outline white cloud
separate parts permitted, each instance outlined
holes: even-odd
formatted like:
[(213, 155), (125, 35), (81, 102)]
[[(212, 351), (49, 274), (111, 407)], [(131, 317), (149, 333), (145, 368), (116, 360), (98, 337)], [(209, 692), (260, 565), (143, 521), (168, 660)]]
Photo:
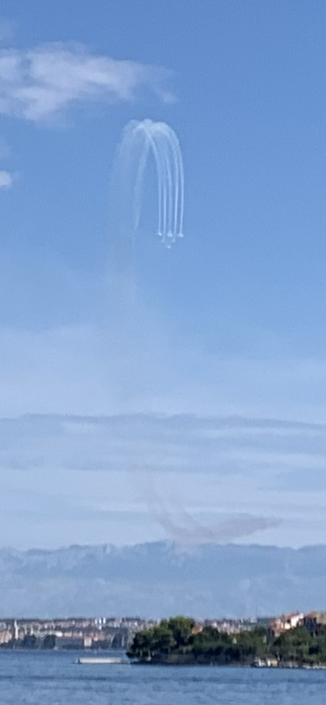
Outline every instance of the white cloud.
[[(123, 414), (107, 417), (42, 415), (0, 420), (0, 483), (4, 513), (11, 517), (16, 512), (19, 522), (5, 521), (7, 541), (27, 545), (39, 542), (39, 526), (43, 522), (42, 538), (45, 542), (102, 541), (104, 536), (120, 543), (153, 539), (165, 537), (167, 528), (179, 530), (191, 538), (194, 532), (208, 540), (210, 533), (232, 527), (238, 532), (241, 527), (260, 530), (256, 541), (295, 545), (323, 540), (326, 523), (324, 514), (326, 483), (321, 460), (326, 458), (326, 426), (319, 425), (240, 418), (223, 418), (188, 415)], [(58, 527), (52, 540), (47, 507), (51, 507), (58, 519)], [(282, 521), (277, 527), (273, 517)], [(302, 460), (299, 464), (298, 452), (302, 452)], [(208, 436), (214, 430), (217, 434)]]
[(0, 189), (6, 188), (5, 189), (11, 188), (13, 184), (13, 177), (9, 172), (2, 170), (0, 172)]
[[(211, 474), (222, 479), (244, 476), (246, 480), (274, 490), (275, 482), (282, 478), (282, 489), (292, 490), (292, 472), (310, 472), (310, 480), (315, 471), (319, 478), (319, 488), (326, 491), (326, 482), (319, 472), (325, 468), (326, 448), (326, 427), (322, 425), (302, 424), (279, 421), (261, 420), (259, 425), (256, 419), (198, 416), (187, 414), (172, 415), (160, 414), (123, 414), (109, 416), (32, 415), (9, 419), (5, 418), (0, 419), (0, 468), (29, 470), (33, 469), (104, 472), (126, 472), (134, 474), (140, 472), (162, 473), (166, 475), (171, 473), (203, 475)], [(290, 483), (286, 487), (286, 478), (289, 473)], [(207, 435), (214, 430), (215, 434)]]
[(28, 50), (14, 49), (4, 49), (0, 51), (0, 113), (20, 117), (35, 122), (52, 118), (79, 101), (96, 101), (106, 99), (114, 101), (129, 101), (134, 99), (140, 90), (151, 90), (161, 99), (166, 101), (171, 99), (171, 95), (162, 87), (168, 73), (166, 70), (127, 60), (118, 60), (102, 55), (91, 55), (82, 45), (57, 43), (43, 45)]
[[(8, 542), (20, 541), (18, 534), (30, 545), (36, 544), (40, 521), (37, 506), (45, 506), (37, 492), (46, 492), (49, 503), (70, 488), (71, 506), (88, 516), (80, 535), (81, 521), (76, 516), (74, 526), (69, 515), (54, 535), (57, 542), (100, 541), (104, 535), (124, 544), (131, 535), (138, 541), (166, 536), (145, 495), (152, 480), (159, 495), (171, 496), (182, 518), (185, 510), (200, 524), (210, 527), (220, 523), (220, 514), (278, 518), (283, 523), (260, 532), (264, 541), (293, 544), (319, 541), (326, 527), (326, 519), (321, 520), (312, 507), (321, 512), (326, 496), (326, 477), (323, 470), (326, 459), (326, 405), (320, 392), (325, 386), (326, 366), (324, 361), (310, 359), (218, 359), (201, 351), (175, 350), (158, 319), (136, 301), (127, 312), (117, 297), (103, 296), (105, 289), (99, 288), (105, 307), (105, 323), (45, 330), (0, 329), (0, 418), (0, 461), (0, 484), (3, 503), (9, 516), (16, 505), (16, 488), (30, 488), (34, 499), (25, 491), (21, 499), (27, 513), (18, 523), (6, 521)], [(110, 516), (122, 499), (144, 518), (137, 521), (123, 503), (124, 527)], [(20, 283), (22, 299), (29, 289), (17, 275), (6, 280), (4, 267), (2, 300), (7, 300), (12, 281)], [(44, 542), (49, 540), (51, 532), (44, 518)], [(35, 414), (24, 418), (7, 419), (22, 414)], [(41, 282), (47, 278), (47, 270), (43, 270)], [(300, 419), (309, 419), (311, 423), (298, 423)], [(92, 487), (96, 496), (90, 501)]]
[[(237, 415), (259, 418), (287, 418), (299, 421), (326, 422), (326, 404), (320, 393), (326, 381), (326, 364), (318, 359), (286, 359), (282, 360), (222, 359), (210, 357), (199, 351), (173, 350), (163, 329), (159, 330), (152, 319), (143, 322), (136, 317), (132, 328), (121, 324), (120, 309), (112, 314), (108, 305), (107, 326), (86, 325), (60, 327), (56, 329), (32, 331), (0, 328), (0, 415), (18, 415), (24, 413), (46, 413), (98, 415), (141, 412), (186, 413), (233, 416)], [(11, 289), (11, 282), (3, 276), (3, 301)]]

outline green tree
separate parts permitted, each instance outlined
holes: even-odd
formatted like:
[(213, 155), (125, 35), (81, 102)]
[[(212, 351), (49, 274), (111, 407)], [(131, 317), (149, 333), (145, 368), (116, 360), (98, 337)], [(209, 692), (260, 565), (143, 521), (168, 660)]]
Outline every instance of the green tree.
[(257, 628), (240, 632), (235, 638), (239, 651), (239, 658), (241, 662), (253, 661), (257, 657), (265, 657), (269, 655), (269, 648), (267, 644), (267, 636), (265, 628), (261, 627), (257, 627)]
[(151, 646), (152, 652), (157, 653), (169, 654), (173, 650), (177, 649), (177, 643), (174, 636), (173, 631), (169, 625), (169, 624), (163, 621), (158, 626), (154, 627), (152, 634), (152, 639)]
[(50, 650), (55, 648), (56, 644), (56, 638), (55, 634), (47, 634), (44, 639), (43, 642), (43, 647), (44, 649), (48, 649)]
[(21, 642), (21, 647), (24, 648), (28, 649), (32, 649), (36, 648), (36, 636), (33, 634), (29, 634), (25, 635)]
[(133, 641), (127, 653), (128, 657), (132, 659), (137, 659), (141, 661), (149, 661), (152, 655), (151, 650), (151, 630), (147, 630), (142, 632), (137, 632), (134, 637)]
[(207, 626), (200, 632), (192, 637), (192, 650), (196, 660), (212, 661), (218, 663), (226, 663), (228, 659), (228, 650), (232, 645), (232, 641), (230, 636), (224, 633), (220, 633), (217, 629)]
[(296, 627), (298, 628), (288, 630), (280, 635), (275, 641), (273, 648), (274, 652), (281, 661), (294, 661), (303, 662), (307, 661), (307, 657), (309, 656), (309, 649), (317, 642), (317, 638), (310, 635), (307, 629), (303, 627)]
[(170, 618), (166, 623), (168, 628), (172, 633), (176, 644), (176, 648), (179, 649), (188, 645), (194, 629), (195, 625), (195, 621), (191, 618), (180, 616), (176, 616), (178, 617)]

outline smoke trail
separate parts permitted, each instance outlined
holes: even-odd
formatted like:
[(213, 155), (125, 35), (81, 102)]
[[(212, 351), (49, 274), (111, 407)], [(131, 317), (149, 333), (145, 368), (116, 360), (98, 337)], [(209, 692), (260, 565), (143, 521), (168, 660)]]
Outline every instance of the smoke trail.
[(125, 128), (115, 157), (111, 181), (111, 208), (116, 214), (116, 220), (119, 224), (119, 231), (125, 236), (133, 238), (139, 227), (141, 215), (143, 195), (144, 177), (149, 157), (153, 156), (156, 170), (158, 201), (158, 210), (157, 231), (165, 247), (170, 248), (177, 238), (183, 236), (184, 194), (184, 174), (182, 156), (179, 142), (174, 130), (167, 124), (146, 119), (142, 121), (131, 121)]
[(147, 483), (147, 502), (151, 515), (161, 525), (172, 540), (183, 545), (196, 545), (204, 543), (227, 543), (234, 540), (250, 536), (258, 531), (266, 530), (279, 525), (280, 521), (273, 517), (265, 517), (243, 513), (233, 514), (229, 519), (223, 519), (216, 525), (207, 526), (196, 520), (194, 516), (189, 513), (174, 499), (163, 498), (154, 489), (152, 483)]

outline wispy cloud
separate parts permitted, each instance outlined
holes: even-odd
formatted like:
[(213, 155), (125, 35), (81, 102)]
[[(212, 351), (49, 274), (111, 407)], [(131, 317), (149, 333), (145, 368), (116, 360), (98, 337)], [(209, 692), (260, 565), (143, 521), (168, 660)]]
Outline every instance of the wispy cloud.
[[(10, 516), (19, 509), (21, 523), (14, 526), (9, 522), (6, 531), (7, 542), (20, 544), (23, 535), (28, 544), (37, 543), (41, 508), (59, 501), (63, 515), (56, 530), (56, 541), (101, 541), (101, 536), (124, 543), (132, 535), (135, 541), (171, 536), (181, 542), (190, 544), (212, 541), (226, 541), (257, 534), (256, 540), (297, 545), (321, 540), (325, 526), (324, 510), (326, 493), (325, 474), (320, 470), (326, 457), (325, 426), (278, 421), (191, 415), (121, 414), (104, 417), (57, 415), (42, 415), (0, 420), (0, 484), (5, 511)], [(49, 542), (49, 519), (43, 513), (44, 541)], [(62, 509), (62, 495), (67, 499), (67, 512)]]
[(0, 170), (0, 189), (8, 189), (12, 187), (13, 183), (13, 176), (8, 171)]
[[(99, 323), (36, 330), (0, 329), (0, 487), (8, 518), (17, 508), (17, 487), (21, 488), (20, 523), (6, 521), (6, 543), (38, 545), (40, 535), (37, 506), (46, 506), (38, 492), (46, 493), (48, 503), (68, 493), (71, 509), (54, 532), (44, 517), (42, 534), (45, 544), (53, 533), (55, 542), (118, 541), (141, 541), (166, 536), (168, 525), (163, 525), (161, 513), (151, 511), (144, 491), (153, 478), (160, 494), (170, 495), (181, 509), (168, 514), (169, 534), (181, 533), (184, 541), (213, 540), (255, 533), (255, 540), (296, 545), (320, 540), (326, 525), (324, 514), (326, 487), (322, 472), (326, 459), (326, 426), (321, 423), (299, 423), (299, 418), (325, 419), (325, 406), (315, 393), (323, 387), (326, 377), (326, 364), (318, 360), (221, 359), (208, 356), (204, 351), (174, 350), (156, 316), (136, 302), (127, 312), (108, 296), (102, 295), (105, 311), (95, 306), (92, 315)], [(12, 278), (6, 281), (4, 268), (2, 301), (8, 301)], [(314, 477), (314, 485), (307, 490), (302, 481)], [(26, 513), (34, 506), (34, 523)], [(116, 518), (117, 505), (121, 507), (121, 521)], [(21, 288), (25, 302), (27, 286)], [(72, 522), (72, 509), (78, 511)]]
[(222, 479), (232, 476), (243, 477), (260, 485), (289, 472), (292, 480), (292, 471), (320, 471), (326, 464), (326, 428), (322, 425), (305, 424), (237, 418), (206, 417), (187, 414), (174, 415), (156, 414), (120, 414), (103, 417), (60, 415), (38, 415), (7, 419), (0, 419), (0, 468), (17, 469), (53, 469), (110, 472), (155, 472), (205, 475), (209, 473)]
[(170, 100), (171, 95), (164, 87), (168, 72), (163, 69), (127, 60), (118, 60), (107, 56), (90, 54), (85, 47), (78, 44), (55, 43), (42, 45), (28, 50), (16, 49), (1, 49), (0, 54), (0, 110), (2, 114), (15, 116), (36, 122), (55, 117), (77, 102), (106, 100), (117, 101), (132, 101), (143, 89), (151, 91), (164, 101)]

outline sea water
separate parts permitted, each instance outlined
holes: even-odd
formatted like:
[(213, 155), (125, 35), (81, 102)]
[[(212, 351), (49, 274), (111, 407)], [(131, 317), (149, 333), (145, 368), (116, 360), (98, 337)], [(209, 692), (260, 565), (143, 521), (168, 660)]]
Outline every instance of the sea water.
[(0, 705), (103, 705), (226, 705), (307, 705), (324, 705), (326, 701), (326, 671), (206, 667), (171, 667), (103, 664), (79, 665), (75, 662), (80, 654), (69, 652), (2, 652), (0, 654)]

